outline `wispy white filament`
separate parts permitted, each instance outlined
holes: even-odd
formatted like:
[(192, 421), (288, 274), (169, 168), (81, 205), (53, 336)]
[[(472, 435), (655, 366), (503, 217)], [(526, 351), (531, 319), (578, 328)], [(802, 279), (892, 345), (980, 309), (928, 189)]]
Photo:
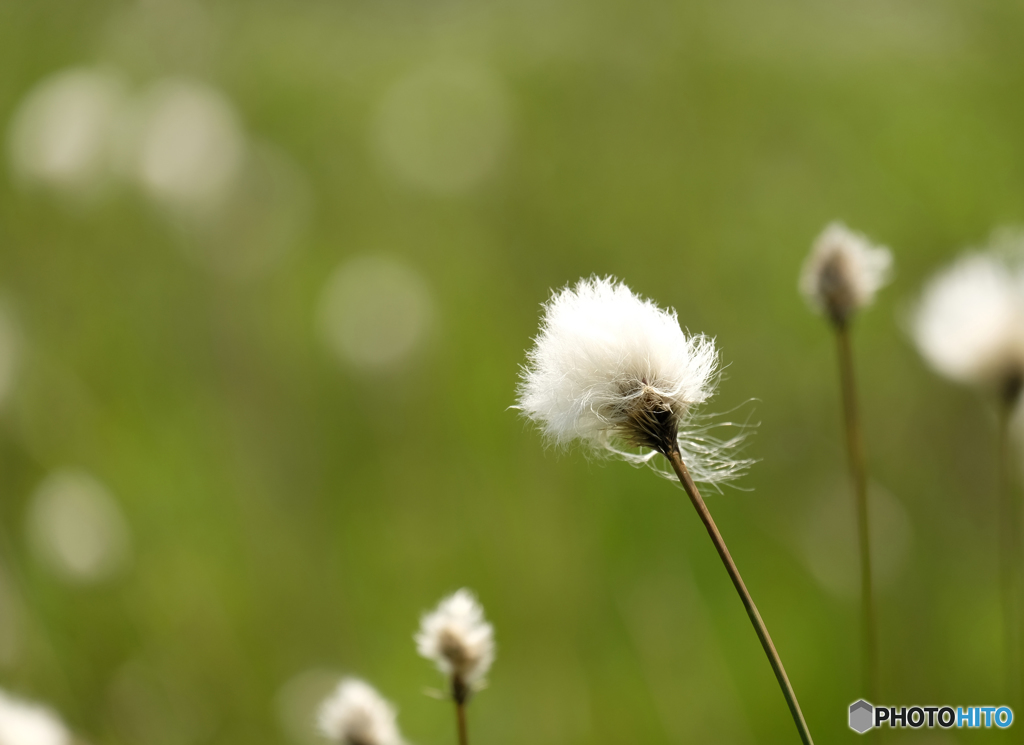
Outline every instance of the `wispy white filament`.
[(463, 684), (471, 687), (481, 681), (490, 669), (495, 657), (495, 649), (492, 625), (485, 620), (483, 609), (469, 589), (460, 589), (450, 596), (443, 599), (435, 610), (422, 616), (420, 629), (415, 638), (419, 654), (435, 663), (442, 673), (456, 678)]
[(397, 714), (395, 708), (388, 702), (369, 684), (357, 678), (347, 678), (341, 682), (335, 690), (321, 705), (318, 717), (319, 727), (322, 733), (333, 742), (343, 745), (405, 745), (397, 725)]
[(726, 451), (740, 441), (743, 435), (724, 441), (711, 436), (709, 426), (691, 427), (693, 408), (710, 398), (717, 383), (719, 356), (713, 339), (702, 335), (688, 335), (681, 329), (674, 311), (661, 309), (651, 301), (640, 298), (624, 284), (612, 278), (590, 278), (555, 293), (545, 306), (539, 333), (521, 375), (517, 408), (534, 421), (551, 441), (563, 446), (579, 440), (599, 452), (611, 453), (635, 463), (647, 462), (656, 455), (656, 450), (638, 453), (624, 449), (635, 441), (630, 431), (637, 409), (651, 404), (670, 414), (678, 428), (677, 442), (683, 457), (695, 480), (713, 483), (727, 480), (749, 465), (749, 461), (729, 459)]
[(812, 307), (837, 322), (844, 322), (851, 314), (872, 302), (876, 293), (889, 279), (893, 257), (889, 249), (874, 245), (862, 234), (854, 232), (841, 223), (836, 222), (827, 226), (816, 240), (804, 265), (800, 281), (800, 289)]
[(0, 691), (0, 745), (71, 745), (71, 735), (58, 716), (47, 707), (19, 699)]
[(912, 320), (913, 338), (926, 361), (939, 373), (953, 380), (972, 385), (1001, 387), (1024, 376), (1024, 269), (1019, 258), (997, 253), (972, 253), (964, 256), (931, 280), (925, 288)]

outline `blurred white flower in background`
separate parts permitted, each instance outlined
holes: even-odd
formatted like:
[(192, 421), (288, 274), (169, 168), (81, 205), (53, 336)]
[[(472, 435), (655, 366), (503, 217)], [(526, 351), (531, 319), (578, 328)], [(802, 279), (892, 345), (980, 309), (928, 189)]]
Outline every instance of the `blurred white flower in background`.
[(58, 716), (50, 709), (42, 705), (22, 700), (0, 691), (0, 745), (71, 745), (72, 740), (69, 731)]
[(483, 608), (470, 590), (464, 588), (443, 599), (435, 609), (422, 617), (419, 631), (415, 637), (418, 653), (423, 657), (432, 661), (443, 674), (450, 676), (457, 687), (472, 688), (484, 678), (492, 665), (495, 657), (494, 631), (492, 625), (485, 620)]
[(34, 492), (28, 506), (27, 529), (31, 546), (38, 559), (58, 576), (71, 582), (92, 583), (108, 579), (123, 569), (130, 557), (130, 539), (129, 528), (115, 500), (105, 486), (90, 475), (80, 470), (65, 469), (52, 472)]
[[(300, 238), (308, 222), (312, 190), (299, 166), (275, 145), (248, 137), (237, 109), (225, 94), (201, 80), (175, 76), (158, 80), (131, 98), (116, 73), (76, 67), (47, 78), (28, 94), (15, 115), (9, 131), (9, 153), (16, 178), (27, 184), (40, 183), (65, 192), (92, 196), (117, 179), (134, 186), (159, 208), (159, 213), (178, 234), (183, 251), (200, 267), (229, 278), (246, 279), (261, 276), (276, 267)], [(185, 24), (202, 22), (202, 12), (195, 8), (173, 17)], [(137, 18), (154, 25), (161, 15), (146, 12)], [(3, 371), (0, 357), (0, 387)]]
[(431, 327), (434, 316), (434, 303), (430, 289), (425, 280), (411, 267), (395, 258), (378, 255), (368, 255), (350, 259), (338, 267), (330, 277), (321, 295), (318, 321), (324, 341), (342, 363), (363, 370), (383, 370), (400, 364), (421, 347)]
[(230, 101), (217, 90), (202, 82), (181, 78), (172, 78), (155, 82), (135, 103), (126, 135), (128, 143), (124, 158), (128, 175), (156, 202), (171, 210), (202, 214), (217, 209), (233, 188), (242, 170), (246, 153), (246, 137), (239, 117)]
[(486, 69), (474, 65), (427, 65), (395, 83), (382, 100), (374, 125), (374, 143), (384, 165), (406, 184), (428, 191), (443, 194), (463, 192), (475, 187), (495, 170), (505, 151), (510, 131), (510, 119), (508, 98), (501, 83)]
[(92, 196), (105, 185), (111, 174), (111, 152), (116, 120), (121, 116), (126, 99), (125, 86), (116, 74), (104, 69), (72, 68), (47, 77), (35, 86), (20, 103), (11, 121), (8, 133), (8, 148), (11, 165), (17, 179), (27, 185), (39, 185), (81, 196)]
[(923, 357), (937, 372), (957, 382), (992, 388), (1008, 395), (1016, 395), (1024, 375), (1024, 253), (1003, 252), (972, 253), (964, 256), (933, 278), (926, 286), (912, 318), (912, 335)]
[(873, 245), (865, 235), (852, 231), (840, 222), (833, 222), (817, 238), (804, 264), (800, 280), (800, 289), (811, 306), (837, 323), (845, 323), (853, 313), (871, 303), (878, 290), (888, 282), (892, 265), (892, 255), (888, 248)]
[[(860, 596), (860, 568), (856, 537), (850, 526), (856, 523), (855, 507), (843, 488), (835, 487), (815, 501), (806, 516), (798, 540), (807, 569), (822, 587), (837, 597), (853, 600)], [(895, 587), (907, 565), (913, 539), (913, 526), (907, 510), (899, 500), (885, 489), (872, 485), (869, 490), (871, 545), (871, 554), (874, 580), (878, 588)]]
[(394, 707), (366, 682), (355, 678), (347, 678), (340, 683), (335, 691), (324, 701), (319, 710), (318, 719), (320, 731), (330, 740), (341, 745), (405, 745), (397, 725), (397, 713)]

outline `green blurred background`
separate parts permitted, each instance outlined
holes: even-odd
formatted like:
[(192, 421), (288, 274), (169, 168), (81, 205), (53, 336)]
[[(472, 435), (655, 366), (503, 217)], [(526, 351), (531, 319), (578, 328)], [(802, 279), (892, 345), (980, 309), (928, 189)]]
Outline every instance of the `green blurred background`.
[[(759, 424), (745, 454), (759, 460), (746, 477), (708, 501), (774, 637), (818, 742), (853, 741), (845, 710), (859, 696), (857, 572), (832, 337), (795, 291), (799, 268), (814, 236), (835, 218), (894, 248), (897, 277), (855, 327), (877, 530), (885, 703), (979, 705), (1002, 703), (992, 447), (994, 417), (982, 397), (932, 376), (909, 345), (903, 319), (924, 278), (965, 247), (985, 242), (994, 227), (1024, 221), (1024, 7), (1019, 2), (918, 0), (640, 3), (617, 0), (265, 0), (246, 2), (8, 0), (0, 4), (0, 116), (5, 138), (0, 207), (0, 688), (51, 703), (89, 744), (161, 745), (315, 743), (308, 708), (337, 674), (363, 675), (399, 706), (403, 732), (420, 745), (455, 741), (451, 707), (422, 694), (442, 681), (411, 643), (420, 613), (461, 585), (476, 590), (497, 630), (499, 659), (469, 714), (475, 743), (795, 743), (789, 714), (737, 597), (682, 490), (648, 471), (551, 451), (511, 409), (519, 368), (549, 291), (590, 273), (612, 274), (677, 312), (684, 327), (716, 336), (729, 368), (710, 411), (739, 410)], [(39, 105), (41, 87), (74, 67), (108, 97), (105, 104)], [(996, 733), (918, 731), (888, 738), (917, 744), (1008, 739)], [(46, 162), (46, 148), (70, 136), (69, 155)], [(81, 134), (82, 110), (107, 123)], [(221, 128), (196, 150), (206, 120)]]

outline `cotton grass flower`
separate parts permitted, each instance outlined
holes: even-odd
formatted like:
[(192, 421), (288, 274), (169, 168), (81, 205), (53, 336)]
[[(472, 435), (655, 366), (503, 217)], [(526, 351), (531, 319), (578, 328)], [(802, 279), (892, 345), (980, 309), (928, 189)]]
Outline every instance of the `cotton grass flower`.
[(495, 650), (492, 625), (485, 620), (483, 609), (470, 590), (463, 588), (442, 600), (435, 610), (423, 616), (420, 629), (415, 638), (418, 653), (425, 658), (433, 661), (443, 674), (460, 679), (467, 686), (473, 686), (485, 677), (494, 660)]
[(1009, 691), (1019, 690), (1024, 672), (1021, 656), (1021, 506), (1011, 487), (1010, 424), (1024, 384), (1024, 256), (1019, 245), (1000, 246), (997, 235), (997, 250), (967, 254), (932, 279), (925, 288), (912, 319), (912, 336), (925, 360), (939, 373), (957, 382), (974, 386), (990, 392), (996, 400), (998, 419), (995, 447), (996, 454), (999, 521), (997, 530), (1004, 639), (1003, 657), (1007, 670)]
[(856, 507), (861, 573), (861, 585), (863, 681), (867, 695), (876, 699), (878, 672), (877, 633), (874, 610), (865, 450), (861, 429), (849, 322), (854, 314), (870, 304), (878, 291), (889, 279), (892, 263), (891, 252), (886, 248), (874, 245), (863, 235), (852, 231), (842, 224), (834, 221), (817, 237), (804, 264), (800, 278), (800, 288), (811, 307), (828, 318), (835, 333), (839, 363), (847, 452)]
[(972, 253), (964, 256), (931, 280), (925, 288), (912, 319), (912, 336), (923, 357), (937, 372), (954, 381), (997, 391), (1000, 395), (1016, 399), (1024, 374), (1024, 267), (1008, 255), (991, 253)]
[(449, 678), (452, 697), (456, 705), (460, 742), (464, 745), (467, 741), (464, 707), (474, 690), (480, 687), (495, 658), (495, 651), (493, 626), (485, 620), (483, 609), (471, 591), (464, 588), (443, 599), (435, 609), (422, 617), (419, 631), (415, 636), (418, 654), (434, 662), (438, 669)]
[(47, 707), (19, 699), (0, 690), (0, 745), (71, 745), (72, 739), (69, 731), (57, 715)]
[(356, 678), (345, 678), (322, 704), (317, 715), (320, 732), (333, 742), (343, 745), (405, 745), (397, 725), (397, 714), (395, 708), (370, 685), (364, 681)]
[(834, 222), (827, 226), (814, 243), (811, 251), (804, 264), (800, 279), (800, 288), (812, 308), (826, 315), (834, 324), (845, 324), (854, 313), (872, 302), (877, 291), (889, 281), (892, 263), (891, 252), (886, 248), (873, 245), (865, 235), (852, 231), (840, 222)]
[[(747, 612), (778, 681), (804, 745), (811, 745), (812, 739), (777, 650), (732, 557), (694, 481), (694, 476), (715, 480), (736, 473), (719, 451), (721, 443), (687, 436), (685, 430), (695, 407), (710, 398), (717, 381), (718, 355), (712, 340), (702, 335), (688, 335), (681, 330), (675, 314), (635, 295), (626, 285), (611, 278), (589, 278), (556, 293), (545, 306), (540, 330), (522, 373), (517, 408), (538, 425), (551, 441), (564, 445), (578, 439), (598, 451), (612, 452), (635, 462), (645, 462), (663, 454), (682, 485), (706, 529)], [(634, 455), (622, 450), (622, 445), (650, 449), (649, 453)], [(695, 440), (700, 448), (687, 447)]]
[[(517, 408), (540, 427), (549, 440), (563, 447), (578, 440), (597, 453), (613, 454), (634, 463), (647, 463), (659, 452), (678, 447), (696, 480), (711, 483), (726, 481), (744, 470), (751, 461), (730, 458), (727, 453), (744, 439), (742, 435), (724, 441), (711, 436), (707, 426), (691, 426), (694, 408), (711, 397), (718, 381), (719, 355), (713, 339), (700, 334), (688, 335), (680, 328), (676, 314), (634, 294), (626, 285), (611, 278), (590, 278), (555, 293), (545, 306), (540, 330), (522, 373)], [(626, 450), (631, 447), (649, 451), (638, 453)]]

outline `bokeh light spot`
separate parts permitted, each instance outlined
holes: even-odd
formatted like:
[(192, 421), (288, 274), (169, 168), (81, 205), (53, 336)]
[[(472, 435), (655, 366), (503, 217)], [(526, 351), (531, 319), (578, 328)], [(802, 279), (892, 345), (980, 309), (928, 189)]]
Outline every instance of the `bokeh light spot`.
[(507, 97), (501, 85), (492, 74), (481, 68), (467, 66), (437, 65), (417, 70), (395, 83), (383, 98), (375, 124), (376, 145), (384, 165), (407, 184), (435, 193), (463, 192), (477, 185), (497, 167), (506, 147), (510, 127)]
[[(837, 597), (852, 599), (858, 597), (860, 586), (857, 527), (853, 495), (847, 489), (838, 489), (815, 503), (805, 519), (801, 543), (805, 565), (822, 587)], [(884, 489), (873, 487), (869, 494), (869, 518), (871, 533), (871, 550), (873, 577), (877, 588), (883, 589), (893, 585), (904, 570), (910, 551), (913, 531), (910, 517), (900, 501)]]
[(65, 469), (54, 472), (45, 479), (32, 496), (28, 509), (27, 526), (31, 545), (38, 559), (59, 577), (76, 583), (91, 583), (110, 578), (124, 568), (130, 555), (129, 529), (115, 500), (105, 486), (84, 471)]
[(158, 81), (138, 101), (128, 126), (130, 143), (125, 159), (129, 173), (154, 200), (172, 210), (199, 213), (217, 208), (229, 193), (242, 170), (246, 152), (245, 135), (237, 113), (228, 99), (218, 91), (204, 83), (183, 78)]
[(13, 117), (9, 131), (8, 147), (12, 167), (16, 177), (26, 185), (40, 185), (67, 192), (87, 195), (101, 188), (109, 176), (111, 136), (114, 121), (121, 115), (125, 100), (125, 90), (119, 78), (108, 71), (84, 68), (76, 68), (60, 72), (39, 82), (25, 97)]
[(393, 258), (373, 255), (351, 259), (336, 269), (324, 289), (320, 304), (320, 327), (326, 343), (343, 363), (357, 368), (377, 370), (393, 366), (409, 357), (424, 341), (434, 318), (434, 305), (430, 290), (425, 281), (414, 269)]

